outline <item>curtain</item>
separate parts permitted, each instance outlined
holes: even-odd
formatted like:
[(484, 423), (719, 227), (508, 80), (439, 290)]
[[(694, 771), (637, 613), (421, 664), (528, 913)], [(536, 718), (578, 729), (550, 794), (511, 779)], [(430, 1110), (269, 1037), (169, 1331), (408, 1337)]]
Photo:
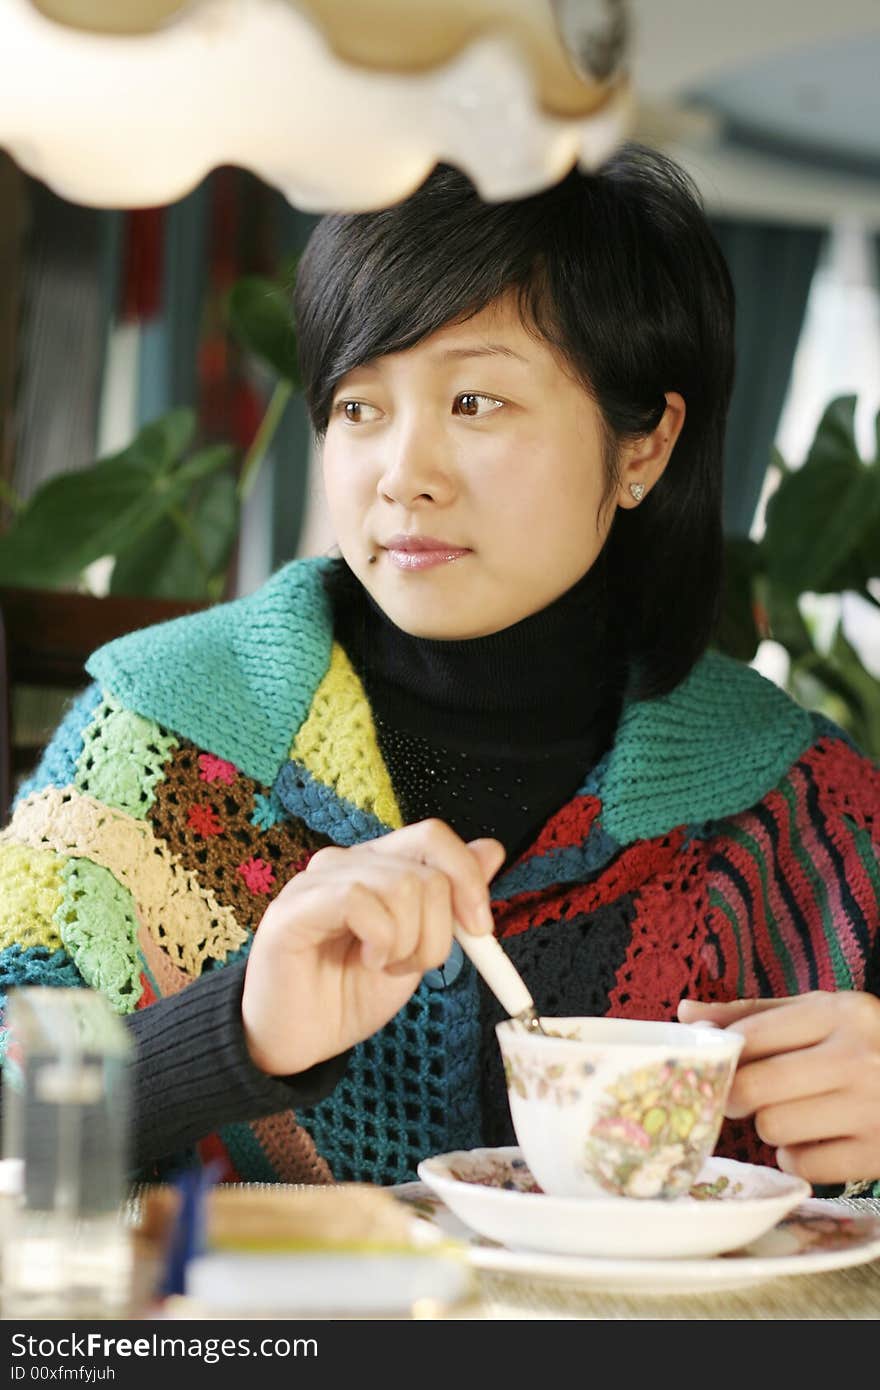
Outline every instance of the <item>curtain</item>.
[(747, 537), (757, 507), (789, 381), (813, 277), (826, 234), (824, 228), (795, 226), (712, 218), (713, 229), (730, 268), (736, 294), (736, 375), (726, 438), (723, 506), (725, 534)]

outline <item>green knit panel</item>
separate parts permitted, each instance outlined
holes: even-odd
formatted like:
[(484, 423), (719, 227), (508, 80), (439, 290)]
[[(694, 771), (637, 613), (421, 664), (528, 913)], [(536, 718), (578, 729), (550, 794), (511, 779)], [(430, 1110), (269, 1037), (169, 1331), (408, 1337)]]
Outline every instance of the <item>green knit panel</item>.
[(155, 799), (154, 788), (164, 775), (164, 764), (178, 744), (177, 738), (163, 732), (157, 724), (125, 708), (112, 695), (106, 694), (83, 734), (83, 748), (77, 760), (74, 784), (77, 790), (138, 819), (145, 819)]
[(323, 556), (293, 561), (281, 569), (255, 594), (124, 636), (99, 649), (87, 662), (87, 670), (124, 704), (231, 763), (248, 776), (269, 786), (288, 757), (292, 738), (308, 714), (315, 690), (328, 669), (332, 645), (332, 609), (320, 575), (331, 562)]
[(754, 804), (775, 787), (815, 739), (810, 714), (780, 688), (748, 666), (718, 652), (706, 652), (682, 684), (664, 697), (626, 705), (600, 790), (603, 827), (620, 845), (660, 835), (681, 824), (697, 824), (735, 814)]
[(138, 923), (131, 894), (116, 879), (110, 871), (86, 859), (68, 860), (62, 871), (62, 900), (55, 913), (54, 921), (64, 945), (88, 986), (105, 993), (118, 1013), (125, 1014), (134, 1011), (141, 996), (140, 959), (137, 944)]

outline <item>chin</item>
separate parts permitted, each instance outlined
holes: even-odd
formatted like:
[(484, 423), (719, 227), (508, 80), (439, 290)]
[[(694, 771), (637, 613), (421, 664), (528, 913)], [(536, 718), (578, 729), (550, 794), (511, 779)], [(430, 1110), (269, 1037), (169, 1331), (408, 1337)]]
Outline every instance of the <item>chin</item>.
[[(384, 611), (395, 625), (413, 637), (434, 640), (461, 641), (489, 635), (505, 625), (486, 623), (477, 625), (464, 619), (457, 621), (447, 613), (437, 616), (434, 621), (422, 614), (414, 614), (410, 612), (396, 611), (394, 605), (388, 606), (382, 605)], [(377, 596), (377, 603), (381, 601)]]

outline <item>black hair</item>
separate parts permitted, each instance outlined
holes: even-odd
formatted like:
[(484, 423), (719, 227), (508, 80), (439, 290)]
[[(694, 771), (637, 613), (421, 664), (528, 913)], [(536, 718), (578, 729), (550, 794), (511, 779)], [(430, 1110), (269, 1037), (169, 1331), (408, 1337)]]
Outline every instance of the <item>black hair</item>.
[(449, 323), (464, 321), (505, 293), (515, 292), (523, 324), (555, 349), (598, 406), (606, 431), (604, 506), (615, 492), (618, 444), (656, 429), (665, 409), (665, 392), (680, 392), (686, 403), (686, 420), (666, 470), (638, 507), (617, 509), (603, 552), (618, 619), (625, 626), (632, 699), (664, 695), (683, 680), (711, 640), (720, 605), (723, 549), (721, 515), (723, 438), (733, 374), (734, 297), (730, 276), (693, 184), (677, 164), (656, 151), (627, 144), (594, 173), (574, 168), (556, 185), (521, 199), (494, 203), (482, 201), (468, 177), (450, 164), (438, 164), (417, 191), (398, 204), (375, 212), (325, 215), (314, 229), (298, 266), (294, 300), (300, 370), (311, 420), (319, 440), (326, 432), (335, 386), (348, 371), (379, 356), (407, 349)]

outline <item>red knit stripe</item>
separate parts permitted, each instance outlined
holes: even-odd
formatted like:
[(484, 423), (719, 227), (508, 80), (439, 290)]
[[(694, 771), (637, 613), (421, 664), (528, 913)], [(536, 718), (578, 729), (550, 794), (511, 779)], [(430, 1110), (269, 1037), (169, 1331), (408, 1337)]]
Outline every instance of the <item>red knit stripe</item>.
[[(870, 837), (875, 858), (880, 861), (880, 770), (869, 765), (840, 740), (824, 740), (801, 760), (810, 769), (817, 787), (819, 799), (825, 811), (824, 829), (846, 864), (846, 884), (867, 924), (880, 922), (880, 897), (853, 841), (851, 828), (844, 821), (845, 816)], [(863, 968), (863, 948), (842, 908), (833, 918), (843, 954), (852, 972)], [(865, 778), (873, 785), (876, 815), (872, 823), (864, 813), (864, 807), (872, 804), (871, 797), (864, 794)]]
[(751, 899), (751, 907), (740, 890), (736, 879), (728, 875), (715, 857), (711, 861), (710, 881), (714, 881), (742, 923), (747, 936), (751, 935), (753, 950), (763, 966), (771, 985), (771, 993), (775, 996), (787, 996), (790, 992), (785, 970), (778, 954), (767, 916), (763, 886), (760, 880), (759, 866), (749, 849), (735, 841), (730, 834), (718, 836), (713, 847), (723, 854), (747, 885)]
[(517, 865), (528, 863), (533, 858), (543, 856), (555, 850), (581, 846), (587, 839), (602, 805), (598, 797), (587, 795), (574, 797), (549, 818), (535, 841), (517, 861)]
[(580, 884), (561, 884), (514, 895), (505, 902), (493, 901), (497, 935), (502, 938), (516, 936), (532, 927), (569, 920), (576, 915), (590, 913), (627, 895), (639, 891), (646, 879), (658, 875), (676, 872), (680, 847), (685, 837), (685, 827), (680, 827), (662, 837), (637, 843), (623, 851), (592, 881)]
[(216, 1181), (224, 1183), (229, 1182), (242, 1182), (242, 1177), (235, 1166), (224, 1143), (217, 1134), (212, 1134), (197, 1142), (197, 1151), (204, 1165), (214, 1161), (221, 1166)]
[(875, 846), (880, 850), (880, 766), (876, 766), (855, 751), (841, 739), (827, 737), (822, 739), (799, 760), (812, 771), (818, 788), (820, 801), (827, 815), (832, 812), (848, 816), (861, 828), (868, 829), (871, 823), (865, 812), (865, 807), (874, 809), (873, 826)]
[(743, 941), (745, 918), (737, 914), (734, 906), (729, 900), (729, 883), (717, 873), (710, 873), (709, 881), (710, 893), (721, 899), (724, 905), (710, 902), (708, 922), (711, 932), (717, 936), (727, 971), (718, 984), (719, 992), (712, 995), (713, 1000), (727, 1002), (736, 998), (754, 998), (760, 994), (751, 941), (746, 929), (744, 946)]
[[(784, 876), (809, 925), (821, 911), (813, 886), (801, 871), (792, 842), (789, 808), (783, 795), (775, 790), (764, 799), (761, 806), (773, 817), (778, 833), (778, 852), (774, 847), (770, 831), (757, 815), (750, 812), (736, 818), (736, 823), (742, 833), (751, 837), (759, 853), (755, 860), (754, 890), (762, 895), (764, 908), (767, 912), (767, 935), (771, 936), (771, 924), (786, 952), (794, 980), (788, 974), (786, 978), (785, 993), (804, 993), (815, 987), (811, 980), (811, 963), (818, 968), (821, 988), (834, 987), (834, 974), (826, 951), (816, 949), (815, 932), (812, 933), (812, 954), (809, 953), (778, 881), (780, 875)], [(804, 820), (807, 816), (803, 786), (794, 785), (795, 797)], [(772, 957), (778, 961), (778, 949), (772, 949)], [(773, 871), (776, 864), (779, 874)]]
[(702, 970), (708, 908), (704, 869), (705, 849), (701, 842), (694, 842), (677, 857), (674, 866), (645, 882), (635, 898), (636, 908), (627, 955), (618, 972), (615, 986), (609, 995), (609, 1016), (675, 1020), (679, 1000), (683, 997), (694, 997)]
[(140, 973), (140, 980), (142, 988), (141, 996), (135, 1009), (140, 1010), (156, 1002), (159, 997), (154, 989), (152, 984), (143, 969)]

